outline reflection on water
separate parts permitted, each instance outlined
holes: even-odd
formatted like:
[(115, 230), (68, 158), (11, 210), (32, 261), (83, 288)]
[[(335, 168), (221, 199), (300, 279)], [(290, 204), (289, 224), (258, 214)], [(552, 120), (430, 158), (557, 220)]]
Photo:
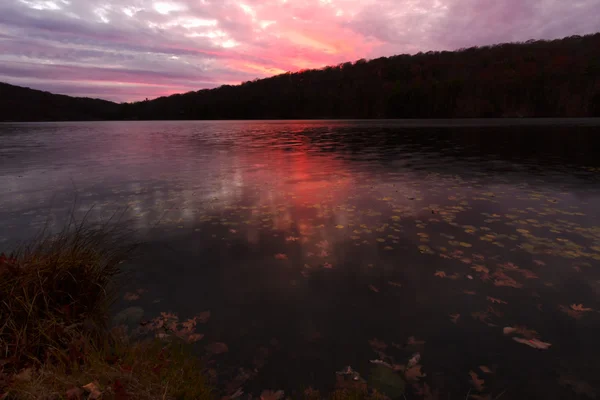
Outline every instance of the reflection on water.
[(599, 125), (593, 121), (511, 124), (439, 123), (376, 121), (139, 122), (0, 124), (0, 250), (33, 234), (48, 217), (55, 227), (63, 221), (76, 193), (81, 214), (94, 205), (92, 218), (108, 216), (126, 205), (133, 224), (150, 244), (132, 267), (136, 274), (130, 289), (146, 289), (141, 298), (118, 306), (141, 306), (148, 318), (168, 310), (187, 318), (209, 309), (212, 319), (202, 327), (206, 342), (227, 342), (230, 351), (216, 360), (223, 389), (242, 371), (255, 371), (242, 385), (251, 394), (266, 388), (294, 391), (310, 385), (324, 389), (334, 382), (334, 373), (348, 364), (367, 377), (373, 359), (403, 364), (418, 350), (425, 377), (414, 377), (414, 384), (421, 389), (425, 383), (462, 399), (472, 385), (470, 370), (486, 382), (482, 394), (555, 398), (574, 397), (573, 388), (597, 388), (600, 363), (595, 357), (600, 287), (600, 217), (598, 213)]

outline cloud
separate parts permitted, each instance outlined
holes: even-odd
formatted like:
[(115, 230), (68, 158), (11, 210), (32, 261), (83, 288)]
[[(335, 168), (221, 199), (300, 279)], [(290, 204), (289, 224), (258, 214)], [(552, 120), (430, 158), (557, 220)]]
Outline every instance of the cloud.
[(595, 0), (419, 0), (38, 0), (6, 0), (0, 4), (0, 80), (63, 93), (127, 101), (236, 83), (288, 71), (325, 66), (358, 59), (432, 50), (449, 50), (471, 46), (532, 39), (547, 39), (599, 31), (600, 1)]

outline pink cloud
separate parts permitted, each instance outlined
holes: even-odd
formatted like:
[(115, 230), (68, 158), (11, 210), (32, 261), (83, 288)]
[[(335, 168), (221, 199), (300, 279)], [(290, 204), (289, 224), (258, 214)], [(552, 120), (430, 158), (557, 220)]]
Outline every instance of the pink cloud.
[(432, 50), (449, 50), (471, 46), (532, 39), (547, 39), (600, 30), (597, 16), (600, 12), (599, 0), (574, 0), (567, 2), (551, 0), (284, 0), (92, 0), (67, 2), (60, 0), (8, 0), (0, 5), (0, 81), (42, 88), (55, 88), (61, 93), (129, 101), (235, 83), (289, 71), (333, 65), (358, 59)]

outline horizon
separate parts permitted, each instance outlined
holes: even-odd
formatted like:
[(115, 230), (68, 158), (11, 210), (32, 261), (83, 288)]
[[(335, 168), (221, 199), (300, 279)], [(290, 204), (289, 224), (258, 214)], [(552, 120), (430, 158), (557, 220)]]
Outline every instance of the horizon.
[(600, 11), (598, 0), (581, 0), (566, 4), (551, 0), (506, 1), (502, 4), (472, 0), (409, 0), (396, 2), (391, 0), (311, 0), (299, 5), (290, 0), (208, 1), (194, 2), (190, 0), (174, 1), (120, 0), (78, 2), (74, 0), (11, 0), (0, 7), (0, 81), (13, 85), (77, 97), (95, 98), (117, 102), (131, 102), (228, 85), (238, 85), (243, 82), (306, 69), (316, 69), (356, 60), (432, 51), (453, 51), (462, 48), (532, 40), (548, 40), (600, 31), (596, 16)]

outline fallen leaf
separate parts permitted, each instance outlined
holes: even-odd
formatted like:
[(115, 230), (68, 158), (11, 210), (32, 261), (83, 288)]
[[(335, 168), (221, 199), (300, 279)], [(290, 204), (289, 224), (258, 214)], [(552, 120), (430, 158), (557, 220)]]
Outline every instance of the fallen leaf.
[(136, 293), (126, 292), (124, 296), (124, 300), (129, 301), (134, 301), (139, 299), (141, 297)]
[(205, 336), (202, 334), (195, 333), (193, 334), (188, 335), (187, 339), (188, 343), (194, 343), (202, 339)]
[(489, 273), (489, 269), (487, 267), (480, 265), (474, 265), (470, 268), (472, 269), (476, 271), (477, 272)]
[(285, 393), (281, 390), (275, 392), (268, 390), (266, 390), (262, 392), (260, 396), (260, 400), (279, 400), (283, 398), (284, 394)]
[(533, 348), (540, 349), (547, 349), (552, 345), (549, 343), (543, 342), (536, 339), (526, 339), (517, 337), (513, 337), (513, 339), (517, 342), (525, 344)]
[(423, 345), (427, 342), (421, 340), (417, 340), (414, 336), (412, 336), (407, 339), (407, 345)]
[(410, 368), (418, 364), (421, 358), (420, 353), (417, 352), (410, 358), (408, 364), (407, 363), (407, 368)]
[(287, 259), (288, 257), (287, 255), (282, 253), (277, 253), (279, 254), (275, 254), (274, 258), (275, 256), (276, 259), (283, 260)]
[(476, 390), (480, 392), (484, 390), (484, 382), (486, 382), (482, 379), (479, 379), (477, 374), (473, 371), (472, 370), (468, 373), (471, 377), (471, 382), (473, 386)]
[(324, 263), (323, 267), (326, 269), (331, 269), (333, 268), (332, 264), (328, 263)]
[(565, 312), (566, 313), (573, 318), (578, 319), (582, 317), (584, 312), (573, 310), (570, 308), (563, 305), (560, 305), (559, 307), (561, 311)]
[(506, 335), (516, 333), (521, 335), (528, 339), (532, 339), (538, 336), (538, 334), (535, 330), (531, 330), (525, 327), (521, 326), (517, 326), (515, 327), (507, 327), (503, 328), (503, 333)]
[(81, 400), (82, 396), (85, 392), (80, 388), (76, 387), (72, 387), (72, 388), (66, 391), (66, 400)]
[(492, 372), (492, 370), (488, 367), (484, 365), (478, 367), (485, 373), (491, 374)]
[(463, 290), (463, 294), (464, 293), (468, 295), (476, 295), (476, 292), (474, 291), (467, 290)]
[(433, 275), (441, 278), (445, 278), (447, 276), (445, 272), (443, 271), (436, 271)]
[(215, 342), (206, 346), (206, 349), (209, 353), (214, 354), (220, 354), (228, 352), (228, 347), (225, 343), (219, 342)]
[(591, 308), (584, 308), (582, 304), (573, 304), (570, 306), (572, 310), (576, 311), (585, 312), (589, 311), (593, 311), (593, 309)]
[(405, 370), (405, 376), (406, 380), (414, 382), (419, 380), (419, 378), (422, 378), (426, 376), (426, 374), (422, 373), (421, 368), (423, 367), (420, 365), (415, 365)]
[(90, 393), (89, 394), (88, 399), (96, 399), (100, 398), (102, 394), (96, 381), (92, 382), (88, 384), (81, 387), (85, 390), (85, 391)]
[(388, 281), (388, 284), (394, 286), (399, 287), (403, 286), (401, 284), (396, 282), (390, 281)]
[(451, 314), (449, 315), (451, 319), (451, 321), (455, 324), (457, 324), (458, 319), (460, 318), (460, 314)]
[(32, 368), (26, 368), (22, 370), (17, 374), (13, 376), (16, 381), (27, 382), (31, 381), (32, 377)]
[(209, 311), (204, 311), (199, 314), (196, 317), (197, 322), (202, 323), (206, 323), (209, 319), (211, 315), (211, 312)]
[(492, 297), (488, 296), (485, 298), (493, 303), (500, 304), (508, 304), (507, 302), (500, 299), (499, 299)]
[(372, 285), (370, 285), (368, 286), (370, 290), (376, 293), (379, 293), (379, 289), (378, 289), (374, 286)]

